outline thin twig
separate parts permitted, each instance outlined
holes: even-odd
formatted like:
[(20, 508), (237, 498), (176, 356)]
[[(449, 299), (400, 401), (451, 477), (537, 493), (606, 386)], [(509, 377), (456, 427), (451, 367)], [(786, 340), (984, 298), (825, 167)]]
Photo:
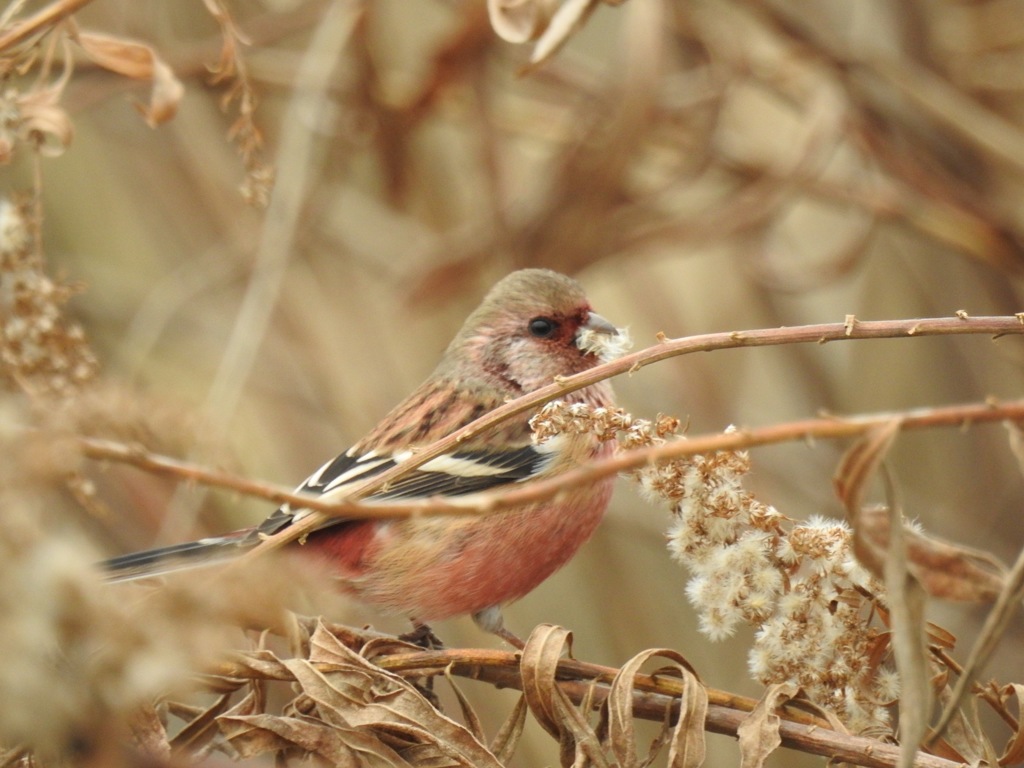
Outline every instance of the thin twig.
[(76, 12), (93, 0), (59, 0), (41, 9), (32, 16), (21, 21), (0, 35), (0, 53), (11, 47), (24, 41), (48, 26), (52, 26)]
[(546, 479), (521, 484), (511, 489), (449, 498), (440, 497), (400, 502), (361, 502), (350, 498), (327, 501), (270, 483), (246, 478), (228, 472), (150, 452), (139, 446), (96, 437), (77, 437), (82, 453), (91, 459), (128, 464), (152, 473), (221, 488), (282, 504), (287, 503), (333, 516), (371, 518), (490, 513), (522, 505), (546, 500), (570, 488), (661, 461), (727, 450), (741, 450), (771, 444), (819, 439), (840, 439), (858, 436), (883, 423), (898, 419), (902, 430), (966, 426), (984, 423), (1024, 420), (1024, 399), (1002, 403), (971, 404), (864, 415), (846, 418), (829, 416), (725, 433), (714, 433), (626, 451)]
[(976, 677), (984, 667), (990, 658), (1010, 621), (1019, 609), (1021, 599), (1024, 594), (1024, 549), (1019, 554), (1013, 567), (1007, 575), (1003, 588), (988, 615), (976, 641), (970, 652), (951, 694), (927, 742), (931, 743), (941, 736), (958, 712), (961, 701), (973, 685)]

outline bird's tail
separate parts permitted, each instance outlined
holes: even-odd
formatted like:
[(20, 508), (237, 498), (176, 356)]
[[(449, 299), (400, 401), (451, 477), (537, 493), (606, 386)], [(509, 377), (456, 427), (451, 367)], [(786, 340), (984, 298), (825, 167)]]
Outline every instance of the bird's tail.
[(205, 538), (195, 541), (118, 556), (102, 562), (99, 566), (106, 572), (109, 581), (130, 581), (213, 564), (236, 558), (259, 544), (259, 537), (252, 535), (251, 528), (216, 537)]

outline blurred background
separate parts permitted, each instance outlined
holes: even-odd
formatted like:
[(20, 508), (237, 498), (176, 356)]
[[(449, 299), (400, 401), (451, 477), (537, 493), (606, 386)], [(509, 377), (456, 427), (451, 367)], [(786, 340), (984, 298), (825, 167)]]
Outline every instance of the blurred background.
[[(71, 306), (99, 358), (106, 403), (98, 412), (144, 425), (149, 448), (290, 486), (354, 441), (431, 370), (453, 334), (490, 284), (513, 268), (544, 265), (582, 280), (598, 313), (630, 329), (638, 348), (668, 336), (823, 322), (1020, 311), (1024, 247), (1024, 0), (764, 0), (644, 0), (599, 5), (550, 60), (530, 69), (531, 45), (506, 42), (493, 32), (484, 0), (377, 0), (361, 4), (268, 0), (229, 7), (248, 44), (239, 50), (265, 144), (249, 160), (250, 171), (272, 165), (278, 180), (267, 215), (242, 198), (247, 169), (229, 132), (238, 117), (238, 101), (221, 108), (233, 81), (210, 82), (222, 45), (217, 25), (200, 3), (144, 3), (104, 0), (76, 14), (80, 27), (145, 41), (172, 67), (186, 89), (176, 118), (153, 130), (131, 108), (147, 87), (81, 62), (62, 98), (76, 133), (64, 155), (41, 162), (42, 237), (50, 271), (84, 287)], [(948, 337), (735, 350), (669, 360), (615, 382), (622, 404), (638, 417), (669, 413), (689, 422), (690, 434), (772, 424), (828, 412), (844, 415), (1019, 397), (1024, 347), (1020, 338)], [(714, 645), (698, 634), (683, 592), (686, 574), (666, 556), (667, 511), (644, 502), (622, 482), (603, 528), (570, 565), (506, 613), (508, 626), (523, 636), (540, 621), (570, 627), (579, 658), (616, 666), (646, 647), (675, 647), (713, 687), (758, 695), (744, 668), (748, 634)], [(904, 510), (934, 534), (1013, 560), (1022, 543), (1022, 474), (1000, 426), (908, 434), (900, 438), (890, 464)], [(87, 466), (106, 514), (84, 523), (98, 550), (109, 555), (254, 523), (272, 510), (266, 503), (188, 488), (121, 466)], [(822, 444), (757, 449), (749, 482), (759, 498), (791, 517), (843, 516), (830, 481), (844, 444)], [(982, 607), (934, 604), (929, 616), (956, 635), (964, 655), (986, 612)], [(556, 763), (557, 749), (545, 734), (532, 733), (515, 758), (521, 766)], [(990, 671), (1004, 682), (1021, 671), (1019, 619)], [(434, 627), (450, 646), (492, 644), (466, 619)], [(33, 187), (34, 166), (26, 152), (2, 170), (4, 193)], [(480, 695), (467, 684), (490, 729), (500, 723), (515, 697)], [(334, 619), (403, 631), (404, 626), (345, 603)], [(734, 741), (712, 736), (709, 765), (736, 763)]]

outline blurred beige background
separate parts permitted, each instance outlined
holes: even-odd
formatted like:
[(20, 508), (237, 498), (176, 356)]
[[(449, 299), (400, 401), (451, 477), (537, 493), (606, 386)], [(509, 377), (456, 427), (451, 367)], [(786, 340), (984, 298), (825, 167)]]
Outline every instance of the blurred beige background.
[[(105, 382), (146, 397), (159, 426), (153, 449), (221, 464), (252, 477), (291, 485), (356, 439), (430, 371), (448, 340), (491, 282), (517, 266), (546, 266), (572, 273), (587, 286), (598, 312), (631, 329), (638, 347), (672, 335), (859, 319), (1019, 312), (1024, 221), (1024, 33), (1021, 0), (898, 2), (636, 0), (599, 8), (548, 64), (518, 77), (530, 49), (500, 41), (490, 29), (482, 1), (373, 1), (336, 58), (317, 123), (291, 112), (304, 53), (328, 4), (272, 0), (231, 9), (253, 44), (242, 52), (261, 102), (255, 113), (282, 190), (301, 189), (299, 222), (261, 311), (267, 322), (231, 339), (247, 293), (267, 289), (254, 266), (268, 226), (236, 191), (245, 171), (225, 133), (235, 118), (217, 106), (225, 87), (210, 85), (204, 66), (218, 57), (217, 28), (198, 3), (107, 2), (90, 4), (78, 17), (81, 26), (145, 40), (159, 51), (186, 84), (178, 118), (153, 131), (134, 114), (130, 100), (145, 98), (145, 87), (83, 65), (65, 95), (78, 133), (68, 152), (42, 164), (45, 249), (52, 269), (86, 285), (73, 306), (98, 354)], [(697, 434), (733, 425), (760, 426), (820, 413), (852, 414), (1020, 396), (1022, 340), (972, 337), (919, 339), (728, 351), (667, 361), (616, 383), (623, 404), (636, 415), (675, 414)], [(646, 647), (676, 647), (714, 687), (757, 695), (745, 672), (745, 636), (717, 645), (699, 636), (683, 593), (686, 573), (668, 559), (662, 540), (669, 516), (621, 484), (601, 532), (567, 568), (505, 614), (514, 632), (548, 621), (574, 629), (578, 657), (615, 666)], [(1022, 544), (1022, 476), (999, 426), (901, 436), (891, 466), (906, 512), (936, 534), (1012, 559)], [(94, 538), (110, 554), (257, 521), (270, 507), (219, 493), (200, 495), (132, 470), (97, 471), (101, 496), (115, 514), (108, 531), (92, 525)], [(758, 449), (750, 482), (760, 497), (790, 517), (843, 514), (829, 480), (845, 445), (822, 444)], [(956, 634), (965, 653), (985, 613), (975, 606), (934, 605), (933, 618)], [(1022, 670), (1018, 619), (991, 672), (1005, 682)], [(536, 734), (517, 754), (518, 766), (553, 764), (558, 756), (548, 737)], [(490, 644), (466, 619), (435, 627), (449, 644)], [(310, 150), (308, 168), (277, 153), (288, 130)], [(734, 765), (738, 753), (731, 739), (711, 737), (711, 765)], [(403, 628), (355, 607), (340, 619)], [(24, 162), (4, 174), (13, 189), (31, 182)], [(238, 340), (253, 345), (251, 364), (226, 353)], [(505, 713), (500, 707), (487, 715), (492, 729)], [(206, 418), (207, 440), (192, 437)]]

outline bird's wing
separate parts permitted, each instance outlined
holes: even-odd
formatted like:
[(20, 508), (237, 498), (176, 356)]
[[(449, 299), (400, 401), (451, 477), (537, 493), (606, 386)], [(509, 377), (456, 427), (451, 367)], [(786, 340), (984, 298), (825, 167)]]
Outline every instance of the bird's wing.
[[(368, 497), (366, 501), (424, 499), (432, 497), (457, 496), (480, 492), (509, 483), (521, 482), (542, 473), (549, 468), (554, 458), (554, 448), (551, 441), (542, 445), (527, 445), (506, 450), (480, 449), (453, 452), (434, 458)], [(371, 451), (363, 454), (344, 453), (324, 465), (299, 486), (296, 492), (316, 495), (325, 501), (342, 497), (359, 484), (394, 467), (414, 454), (410, 451), (383, 454)], [(285, 503), (255, 530), (264, 536), (277, 533), (308, 514), (307, 510)], [(324, 522), (323, 528), (346, 522), (346, 518), (333, 518)]]

